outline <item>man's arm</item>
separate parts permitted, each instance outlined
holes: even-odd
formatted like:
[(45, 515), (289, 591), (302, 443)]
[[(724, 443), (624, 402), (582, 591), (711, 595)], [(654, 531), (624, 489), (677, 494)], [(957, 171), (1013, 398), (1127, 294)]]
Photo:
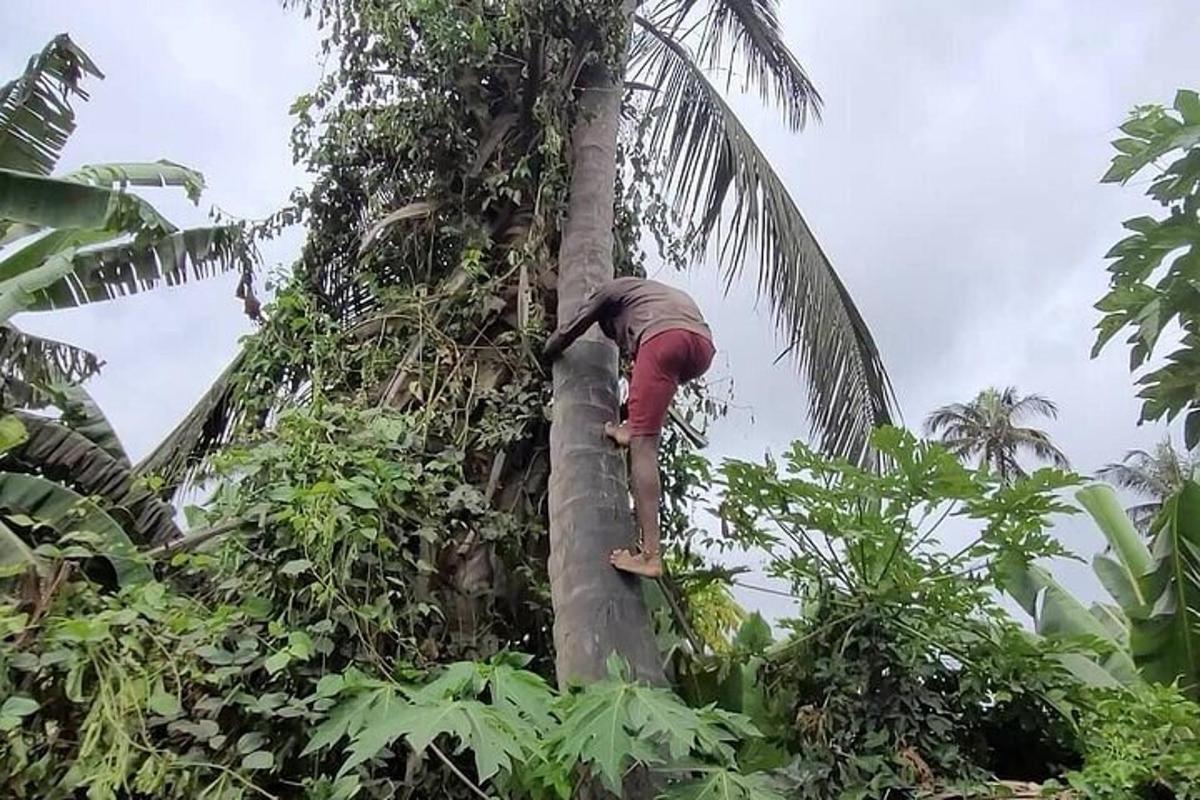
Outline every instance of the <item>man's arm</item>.
[(592, 292), (571, 320), (557, 329), (547, 340), (542, 352), (547, 358), (554, 360), (595, 322), (600, 316), (611, 299), (602, 285)]

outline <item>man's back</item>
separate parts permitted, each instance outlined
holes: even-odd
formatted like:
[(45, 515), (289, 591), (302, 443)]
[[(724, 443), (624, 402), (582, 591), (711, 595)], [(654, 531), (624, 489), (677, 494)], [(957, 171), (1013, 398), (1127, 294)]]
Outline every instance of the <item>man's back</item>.
[(694, 300), (685, 292), (654, 280), (630, 277), (613, 279), (600, 287), (596, 293), (603, 306), (598, 322), (605, 334), (612, 339), (628, 354), (635, 355), (641, 343), (651, 336), (667, 330), (680, 329), (695, 332), (711, 340), (712, 334)]

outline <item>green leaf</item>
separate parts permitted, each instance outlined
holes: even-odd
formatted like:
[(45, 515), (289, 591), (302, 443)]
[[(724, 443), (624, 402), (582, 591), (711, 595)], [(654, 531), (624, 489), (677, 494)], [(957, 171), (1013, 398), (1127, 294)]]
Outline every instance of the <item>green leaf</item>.
[(345, 684), (345, 680), (343, 676), (339, 674), (326, 674), (319, 680), (315, 690), (316, 697), (334, 697), (340, 693)]
[[(71, 230), (107, 231), (110, 239), (121, 233), (134, 233), (144, 230), (168, 232), (176, 229), (148, 203), (129, 193), (65, 178), (51, 177), (10, 170), (0, 169), (0, 219), (9, 220), (40, 228), (52, 228), (60, 231)], [(0, 266), (0, 278), (7, 278), (10, 274)]]
[(266, 737), (262, 734), (258, 732), (250, 732), (240, 736), (236, 744), (236, 749), (239, 754), (251, 754), (263, 745), (266, 741)]
[(660, 796), (665, 800), (785, 800), (788, 796), (764, 774), (754, 774), (744, 775), (732, 770), (724, 769), (700, 769), (701, 778), (671, 787), (666, 793)]
[[(739, 716), (711, 709), (693, 710), (669, 691), (633, 683), (614, 677), (591, 685), (564, 699), (560, 707), (561, 727), (547, 740), (549, 758), (563, 764), (582, 763), (612, 792), (619, 793), (622, 777), (634, 762), (649, 766), (663, 763), (664, 753), (676, 761), (684, 760), (694, 751), (704, 755), (726, 758), (731, 754), (726, 743), (737, 737), (733, 727), (751, 737), (758, 733)], [(610, 660), (610, 674), (617, 677), (622, 672), (619, 662)]]
[(513, 762), (524, 760), (525, 751), (522, 741), (534, 741), (532, 730), (515, 725), (514, 721), (497, 713), (493, 708), (474, 700), (457, 700), (433, 706), (406, 705), (397, 710), (388, 724), (389, 742), (402, 734), (414, 751), (421, 752), (440, 735), (448, 735), (458, 739), (464, 747), (472, 751), (479, 781), (486, 781), (503, 769), (511, 771)]
[(36, 701), (27, 697), (14, 695), (7, 698), (4, 703), (0, 706), (0, 716), (8, 716), (21, 718), (34, 713), (40, 708), (40, 704)]
[(733, 645), (737, 651), (747, 653), (760, 654), (772, 645), (774, 641), (772, 629), (759, 612), (753, 612), (742, 624), (734, 638)]
[(40, 54), (33, 57), (22, 75), (0, 88), (0, 167), (44, 174), (51, 172), (65, 143), (75, 128), (75, 115), (70, 103), (71, 94), (86, 100), (86, 95), (80, 88), (79, 81), (87, 75), (102, 78), (102, 74), (88, 56), (67, 35), (62, 34), (50, 41)]
[(286, 668), (290, 663), (292, 659), (292, 654), (287, 650), (283, 650), (267, 658), (264, 665), (269, 674), (274, 675)]
[[(126, 531), (133, 541), (143, 544), (156, 544), (181, 538), (182, 534), (175, 522), (175, 509), (137, 481), (114, 433), (109, 428), (101, 413), (97, 409), (87, 412), (86, 432), (57, 421), (24, 412), (18, 412), (29, 433), (28, 440), (8, 455), (24, 471), (67, 476), (66, 480), (74, 490), (84, 495), (97, 497), (108, 507), (123, 509), (129, 525)], [(72, 394), (74, 401), (61, 400), (67, 404), (80, 400), (80, 396)]]
[(488, 674), (488, 684), (490, 691), (492, 705), (504, 711), (526, 718), (541, 731), (547, 731), (553, 726), (554, 722), (551, 712), (553, 697), (550, 687), (541, 676), (526, 670), (514, 668), (508, 664), (502, 663), (493, 667)]
[(1137, 669), (1121, 637), (1117, 636), (1043, 568), (1032, 565), (1005, 565), (1002, 569), (1002, 582), (1004, 590), (1017, 601), (1034, 620), (1037, 633), (1050, 639), (1069, 640), (1090, 639), (1103, 643), (1114, 651), (1103, 660), (1102, 666), (1119, 682), (1126, 685), (1139, 683)]
[(42, 477), (0, 471), (0, 508), (24, 514), (64, 535), (73, 531), (87, 531), (99, 535), (104, 543), (99, 552), (113, 565), (119, 583), (124, 587), (147, 582), (152, 576), (149, 569), (138, 556), (127, 534), (115, 520), (91, 501), (69, 489)]
[(250, 753), (244, 756), (241, 762), (241, 768), (249, 770), (260, 770), (271, 769), (274, 765), (274, 755), (269, 751), (260, 750)]
[(1200, 484), (1189, 480), (1178, 493), (1164, 504), (1163, 513), (1164, 524), (1156, 535), (1151, 553), (1153, 562), (1145, 581), (1147, 598), (1151, 606), (1148, 614), (1137, 616), (1131, 620), (1130, 646), (1137, 666), (1149, 680), (1162, 683), (1178, 682), (1192, 699), (1200, 699)]
[(19, 418), (12, 414), (7, 414), (0, 418), (0, 454), (5, 453), (25, 441), (28, 437), (27, 431)]
[(311, 561), (307, 559), (296, 559), (287, 562), (279, 568), (279, 572), (284, 575), (293, 576), (311, 568), (313, 565)]
[(246, 269), (258, 258), (253, 245), (239, 225), (226, 225), (197, 228), (139, 237), (128, 243), (113, 243), (72, 253), (69, 267), (44, 270), (35, 287), (30, 287), (20, 307), (35, 311), (75, 307), (89, 303), (105, 301), (142, 291), (178, 285), (189, 280), (205, 279), (235, 268)]
[(1144, 606), (1146, 598), (1141, 588), (1141, 579), (1150, 568), (1150, 551), (1122, 506), (1113, 488), (1105, 483), (1095, 483), (1075, 493), (1075, 498), (1097, 525), (1112, 549), (1118, 556), (1123, 575), (1119, 577), (1113, 575), (1108, 564), (1099, 568), (1106, 572), (1100, 578), (1110, 577), (1116, 589), (1120, 582), (1119, 592), (1127, 597), (1125, 602), (1113, 592), (1114, 598), (1128, 614), (1132, 608)]
[(179, 714), (182, 710), (178, 698), (175, 694), (163, 691), (160, 685), (149, 699), (148, 704), (149, 709), (156, 714), (166, 717), (173, 717)]
[(335, 707), (330, 713), (330, 717), (314, 729), (311, 739), (301, 754), (303, 757), (335, 743), (345, 736), (360, 729), (364, 723), (366, 712), (374, 705), (378, 692), (391, 689), (359, 693)]
[(6, 575), (25, 574), (29, 569), (37, 567), (40, 562), (39, 558), (24, 540), (4, 522), (0, 521), (0, 567)]
[(377, 510), (379, 507), (377, 503), (369, 493), (363, 490), (354, 490), (348, 494), (348, 499), (351, 505), (362, 510)]
[(1200, 126), (1200, 97), (1195, 90), (1181, 89), (1177, 91), (1173, 107), (1180, 112), (1185, 124)]
[(80, 434), (98, 446), (127, 468), (131, 466), (129, 458), (113, 426), (91, 395), (78, 384), (60, 382), (48, 388), (56, 404), (62, 412), (61, 423)]

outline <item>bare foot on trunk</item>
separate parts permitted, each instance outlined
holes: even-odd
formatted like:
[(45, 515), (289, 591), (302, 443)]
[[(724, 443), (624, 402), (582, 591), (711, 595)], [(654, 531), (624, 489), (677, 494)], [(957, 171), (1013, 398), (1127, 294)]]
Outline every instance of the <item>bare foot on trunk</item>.
[(610, 557), (610, 563), (616, 568), (627, 572), (645, 577), (656, 578), (662, 574), (662, 564), (660, 556), (647, 554), (643, 552), (635, 553), (626, 549), (614, 550)]
[(631, 437), (627, 424), (622, 424), (618, 425), (611, 422), (606, 422), (604, 428), (604, 433), (620, 447), (627, 447), (630, 445)]

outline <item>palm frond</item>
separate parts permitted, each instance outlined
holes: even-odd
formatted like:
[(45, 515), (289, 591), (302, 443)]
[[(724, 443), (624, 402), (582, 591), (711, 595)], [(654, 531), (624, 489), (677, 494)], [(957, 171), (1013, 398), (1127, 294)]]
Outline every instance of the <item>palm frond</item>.
[(1010, 415), (1013, 420), (1018, 420), (1024, 418), (1026, 414), (1033, 414), (1053, 419), (1058, 419), (1058, 408), (1055, 403), (1041, 395), (1032, 394), (1016, 399), (1016, 393), (1014, 387), (1009, 387), (1005, 394), (1006, 404), (1011, 408)]
[(949, 435), (954, 435), (957, 431), (977, 425), (976, 415), (970, 407), (962, 404), (952, 404), (936, 409), (927, 416), (924, 422), (924, 428), (926, 435), (934, 435), (941, 431), (945, 431)]
[(1067, 456), (1050, 440), (1049, 435), (1043, 431), (1031, 428), (1013, 427), (1011, 431), (1011, 441), (1018, 447), (1023, 447), (1031, 451), (1040, 459), (1051, 463), (1064, 469), (1070, 466)]
[(185, 417), (135, 468), (136, 475), (155, 475), (164, 481), (164, 493), (172, 495), (187, 490), (202, 474), (204, 461), (209, 454), (230, 441), (245, 413), (244, 408), (237, 400), (235, 378), (245, 362), (245, 350), (239, 352)]
[(10, 324), (0, 325), (0, 404), (25, 405), (24, 401), (12, 396), (12, 389), (19, 385), (47, 385), (56, 381), (80, 382), (99, 372), (102, 363), (96, 355), (84, 349), (70, 344), (25, 333)]
[(1133, 460), (1134, 464), (1122, 463), (1110, 463), (1097, 470), (1097, 477), (1120, 488), (1126, 489), (1145, 496), (1163, 499), (1170, 493), (1170, 489), (1133, 457), (1140, 451), (1135, 451), (1126, 455), (1126, 462)]
[(88, 56), (63, 33), (56, 37), (37, 55), (31, 58), (23, 74), (0, 88), (0, 168), (47, 174), (52, 171), (67, 140), (75, 128), (75, 114), (69, 103), (72, 94), (86, 101), (87, 95), (79, 85), (85, 75), (103, 78), (102, 74)]
[(875, 426), (891, 423), (895, 398), (873, 338), (848, 293), (772, 166), (688, 50), (652, 23), (639, 17), (637, 23), (650, 39), (637, 48), (636, 70), (659, 88), (664, 107), (652, 113), (648, 152), (660, 153), (676, 210), (695, 222), (696, 252), (704, 252), (723, 222), (728, 226), (715, 253), (728, 283), (737, 278), (753, 254), (758, 268), (757, 291), (769, 301), (774, 320), (809, 387), (809, 412), (823, 450), (864, 464), (874, 459), (868, 439)]
[[(792, 130), (801, 130), (811, 115), (816, 121), (820, 119), (821, 98), (799, 62), (783, 40), (778, 19), (778, 0), (710, 0), (711, 8), (699, 47), (699, 57), (711, 70), (729, 64), (731, 54), (746, 68), (742, 89), (756, 87), (764, 103), (777, 105), (784, 113), (785, 120)], [(733, 84), (734, 70), (728, 70), (727, 89)]]
[(3, 461), (6, 470), (41, 476), (74, 488), (84, 495), (103, 498), (107, 514), (126, 517), (124, 526), (138, 545), (157, 544), (180, 537), (182, 533), (174, 522), (174, 508), (137, 483), (127, 461), (120, 460), (83, 434), (53, 420), (24, 412), (17, 412), (28, 433), (28, 440), (4, 454)]

